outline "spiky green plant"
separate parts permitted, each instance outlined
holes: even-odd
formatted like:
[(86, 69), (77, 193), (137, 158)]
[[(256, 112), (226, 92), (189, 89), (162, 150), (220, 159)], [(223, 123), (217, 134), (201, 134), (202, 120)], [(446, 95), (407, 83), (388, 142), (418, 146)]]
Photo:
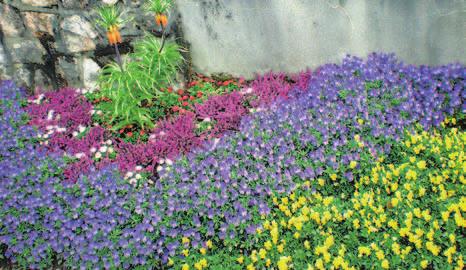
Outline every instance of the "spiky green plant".
[(100, 17), (95, 21), (97, 25), (107, 30), (107, 31), (113, 27), (115, 26), (119, 28), (124, 22), (121, 18), (122, 13), (120, 9), (115, 5), (103, 5), (98, 8), (97, 9), (97, 13)]
[[(130, 59), (124, 63), (124, 69), (120, 69), (114, 63), (106, 66), (99, 77), (100, 95), (110, 98), (113, 102), (101, 104), (101, 109), (111, 121), (114, 129), (120, 129), (131, 124), (136, 125), (142, 128), (152, 128), (154, 121), (164, 116), (164, 107), (173, 105), (176, 100), (171, 97), (167, 99), (162, 98), (164, 93), (160, 89), (167, 87), (174, 77), (182, 60), (179, 48), (175, 43), (168, 43), (164, 52), (158, 53), (162, 43), (151, 35), (147, 34), (144, 38), (136, 42), (134, 48), (134, 53), (129, 55)], [(149, 110), (147, 105), (150, 105), (151, 109)]]
[(151, 0), (147, 1), (144, 7), (146, 11), (150, 12), (154, 12), (156, 14), (167, 14), (172, 5), (172, 0)]
[(123, 67), (119, 49), (118, 47), (118, 43), (121, 42), (121, 37), (119, 32), (119, 28), (125, 23), (131, 19), (129, 17), (126, 21), (122, 19), (122, 13), (120, 9), (115, 5), (101, 5), (97, 10), (97, 14), (100, 17), (96, 19), (95, 23), (106, 30), (110, 45), (114, 45), (116, 56), (117, 62), (120, 68), (123, 69)]

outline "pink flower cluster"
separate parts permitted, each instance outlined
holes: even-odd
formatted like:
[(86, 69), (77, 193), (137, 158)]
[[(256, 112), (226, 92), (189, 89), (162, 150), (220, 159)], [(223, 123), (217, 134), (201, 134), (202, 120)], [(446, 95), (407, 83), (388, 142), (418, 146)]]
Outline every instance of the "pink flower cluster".
[[(97, 125), (92, 123), (92, 115), (97, 113), (83, 95), (81, 90), (75, 90), (67, 88), (54, 92), (49, 92), (35, 96), (26, 109), (31, 118), (30, 124), (37, 126), (39, 130), (38, 136), (42, 143), (46, 145), (50, 151), (61, 151), (72, 160), (64, 172), (67, 179), (76, 179), (80, 174), (88, 172), (91, 166), (101, 167), (115, 161), (122, 172), (131, 172), (136, 168), (155, 173), (160, 162), (166, 158), (173, 160), (195, 148), (203, 147), (204, 141), (222, 136), (226, 131), (238, 131), (242, 117), (248, 113), (252, 107), (267, 107), (280, 98), (287, 98), (291, 90), (296, 86), (305, 90), (310, 77), (310, 72), (305, 72), (297, 75), (290, 80), (282, 73), (277, 74), (271, 73), (259, 77), (251, 83), (250, 87), (237, 92), (211, 97), (202, 104), (195, 104), (193, 112), (186, 112), (179, 115), (174, 118), (161, 121), (152, 132), (148, 142), (136, 144), (125, 142), (117, 138), (111, 138), (111, 132)], [(200, 124), (207, 124), (209, 129), (199, 130)], [(114, 158), (109, 158), (114, 152)]]

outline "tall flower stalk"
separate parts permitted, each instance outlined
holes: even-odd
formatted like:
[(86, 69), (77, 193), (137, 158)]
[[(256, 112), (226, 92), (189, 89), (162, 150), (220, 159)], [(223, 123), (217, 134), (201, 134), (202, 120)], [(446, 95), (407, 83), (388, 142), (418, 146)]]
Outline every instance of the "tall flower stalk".
[(99, 18), (96, 21), (97, 24), (107, 30), (107, 37), (110, 45), (113, 45), (115, 50), (117, 63), (123, 72), (123, 68), (121, 56), (118, 45), (118, 43), (122, 43), (122, 39), (119, 30), (121, 26), (124, 22), (121, 18), (121, 12), (117, 6), (113, 5), (104, 5), (98, 9)]
[(159, 53), (161, 53), (164, 47), (165, 43), (165, 32), (168, 22), (168, 12), (172, 5), (172, 0), (151, 0), (147, 2), (146, 7), (145, 7), (148, 12), (154, 12), (155, 14), (154, 16), (157, 26), (161, 27), (162, 31), (162, 45), (160, 48)]

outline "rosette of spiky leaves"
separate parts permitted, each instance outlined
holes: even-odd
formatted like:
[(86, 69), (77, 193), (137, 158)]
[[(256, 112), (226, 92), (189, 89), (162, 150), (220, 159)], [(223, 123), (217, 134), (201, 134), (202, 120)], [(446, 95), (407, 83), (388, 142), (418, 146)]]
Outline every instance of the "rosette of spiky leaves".
[(100, 94), (104, 97), (110, 98), (111, 102), (101, 103), (99, 107), (111, 121), (113, 129), (120, 129), (128, 125), (135, 124), (143, 128), (150, 127), (154, 127), (151, 119), (149, 109), (143, 107), (144, 102), (151, 100), (154, 96), (151, 90), (151, 86), (155, 85), (155, 80), (147, 75), (140, 66), (138, 62), (125, 62), (123, 70), (115, 63), (108, 64), (102, 71), (99, 77), (100, 90)]
[(140, 65), (148, 69), (145, 71), (149, 74), (157, 75), (159, 81), (163, 81), (165, 83), (172, 83), (172, 80), (178, 69), (182, 59), (179, 46), (175, 43), (166, 43), (164, 50), (160, 53), (158, 53), (162, 45), (160, 41), (155, 37), (147, 33), (144, 38), (136, 42), (134, 46), (134, 52), (133, 56), (139, 61)]
[(170, 42), (164, 44), (164, 49), (160, 52), (162, 44), (158, 39), (151, 35), (147, 34), (144, 38), (136, 42), (134, 46), (134, 59), (138, 61), (139, 65), (150, 78), (155, 81), (153, 88), (155, 97), (152, 112), (152, 116), (156, 119), (162, 118), (168, 109), (177, 104), (178, 97), (175, 93), (171, 93), (161, 90), (172, 84), (177, 71), (182, 60), (179, 46), (175, 43)]
[(102, 97), (106, 97), (111, 99), (111, 103), (101, 103), (101, 108), (111, 120), (114, 129), (120, 129), (128, 125), (134, 124), (142, 128), (153, 127), (153, 121), (164, 116), (166, 107), (174, 105), (178, 97), (173, 94), (173, 97), (167, 97), (160, 89), (164, 88), (171, 82), (177, 71), (178, 66), (182, 59), (177, 45), (172, 43), (166, 44), (166, 48), (160, 54), (158, 51), (161, 45), (157, 39), (147, 34), (146, 37), (136, 43), (134, 53), (129, 55), (131, 59), (125, 63), (123, 70), (113, 63), (106, 66), (103, 70), (99, 79)]
[(150, 0), (146, 2), (145, 9), (146, 10), (149, 12), (153, 12), (156, 14), (167, 14), (172, 5), (172, 0)]
[(108, 31), (115, 27), (119, 28), (119, 27), (127, 21), (122, 19), (122, 12), (118, 6), (114, 5), (102, 5), (97, 9), (97, 13), (99, 17), (95, 21), (96, 25), (97, 25), (103, 28)]

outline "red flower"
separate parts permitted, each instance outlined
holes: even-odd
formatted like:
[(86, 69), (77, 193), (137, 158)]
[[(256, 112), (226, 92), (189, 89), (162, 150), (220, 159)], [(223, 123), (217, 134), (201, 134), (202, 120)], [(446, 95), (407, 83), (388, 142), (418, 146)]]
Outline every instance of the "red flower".
[(194, 96), (190, 96), (189, 98), (192, 102), (195, 98)]
[(143, 130), (142, 131), (141, 129), (140, 134), (142, 137), (145, 133), (145, 131)]
[(183, 95), (184, 91), (182, 89), (178, 89), (177, 91), (178, 95), (181, 95), (179, 96)]
[(175, 113), (176, 112), (179, 110), (179, 107), (177, 106), (173, 106), (172, 109)]
[(172, 89), (170, 88), (168, 88), (167, 91), (168, 93), (172, 93)]
[(179, 101), (181, 102), (183, 99), (182, 97), (179, 97), (178, 100)]
[(132, 137), (133, 135), (134, 134), (130, 131), (131, 132), (126, 133), (127, 138), (128, 137)]
[(193, 81), (189, 84), (190, 86), (191, 87), (192, 87), (198, 84), (198, 82), (197, 81)]
[(225, 81), (224, 83), (223, 81), (223, 86), (228, 86), (230, 83), (230, 81)]
[(203, 96), (203, 93), (200, 91), (197, 92), (197, 97), (200, 98)]
[(186, 101), (185, 101), (181, 104), (186, 107), (186, 105), (187, 107), (189, 103)]
[(186, 100), (189, 98), (186, 94), (184, 97), (183, 95), (183, 98), (181, 99)]

